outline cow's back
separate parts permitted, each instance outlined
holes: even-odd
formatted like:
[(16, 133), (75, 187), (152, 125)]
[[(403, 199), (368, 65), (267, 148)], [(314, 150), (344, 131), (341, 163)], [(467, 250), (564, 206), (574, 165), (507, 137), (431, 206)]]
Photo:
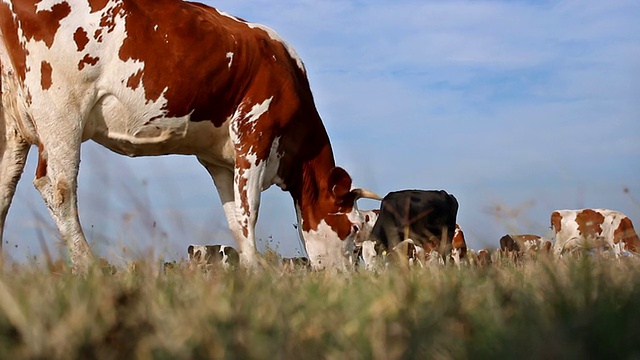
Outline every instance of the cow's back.
[(577, 210), (555, 210), (551, 216), (551, 225), (555, 235), (554, 253), (558, 254), (564, 251), (577, 248), (606, 247), (615, 248), (617, 253), (624, 248), (635, 252), (638, 244), (638, 237), (629, 218), (619, 211), (607, 209), (579, 209)]
[[(249, 109), (259, 102), (278, 115), (260, 119), (265, 142), (270, 142), (277, 136), (270, 131), (274, 127), (283, 128), (293, 121), (310, 120), (309, 128), (320, 131), (321, 123), (317, 115), (303, 65), (295, 52), (272, 29), (247, 22), (204, 5), (176, 0), (147, 1), (143, 0), (128, 0), (115, 2), (66, 1), (49, 7), (28, 1), (14, 1), (0, 4), (1, 27), (8, 53), (14, 68), (13, 74), (24, 88), (18, 100), (24, 112), (16, 117), (41, 119), (43, 114), (50, 113), (52, 103), (77, 113), (78, 121), (84, 122), (84, 139), (91, 138), (117, 152), (135, 156), (174, 153), (192, 154), (201, 151), (216, 151), (203, 155), (211, 158), (232, 157), (221, 149), (210, 146), (196, 147), (203, 139), (188, 133), (192, 129), (224, 144), (229, 139), (228, 131), (214, 129), (229, 126), (228, 120), (246, 104)], [(300, 107), (311, 106), (310, 116), (300, 117)], [(204, 127), (188, 123), (209, 122), (215, 127)], [(157, 142), (173, 142), (159, 147)]]

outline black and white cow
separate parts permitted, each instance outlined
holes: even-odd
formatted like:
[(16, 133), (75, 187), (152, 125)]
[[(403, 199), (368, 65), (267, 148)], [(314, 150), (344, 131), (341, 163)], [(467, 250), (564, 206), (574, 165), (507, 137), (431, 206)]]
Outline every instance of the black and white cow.
[(239, 265), (239, 255), (237, 250), (231, 246), (223, 245), (190, 245), (188, 248), (189, 261), (198, 266), (220, 265), (225, 269)]
[(456, 220), (458, 208), (458, 201), (454, 196), (443, 190), (402, 190), (387, 194), (382, 201), (378, 219), (372, 230), (371, 239), (385, 249), (394, 249), (397, 245), (406, 240), (411, 239), (415, 245), (420, 247), (429, 255), (434, 249), (440, 254), (450, 254), (452, 242), (456, 228)]

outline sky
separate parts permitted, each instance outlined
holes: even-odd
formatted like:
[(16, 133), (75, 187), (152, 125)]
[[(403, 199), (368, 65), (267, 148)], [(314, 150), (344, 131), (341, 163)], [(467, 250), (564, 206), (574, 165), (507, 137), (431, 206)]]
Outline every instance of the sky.
[[(620, 210), (640, 225), (640, 2), (633, 0), (576, 0), (556, 1), (306, 0), (252, 1), (229, 0), (204, 2), (241, 18), (270, 26), (295, 48), (306, 66), (315, 101), (329, 135), (338, 164), (350, 172), (355, 186), (368, 188), (381, 195), (401, 189), (445, 189), (459, 201), (458, 222), (464, 230), (469, 248), (499, 248), (499, 238), (506, 233), (531, 233), (550, 237), (549, 216), (553, 210), (590, 207)], [(110, 152), (94, 143), (84, 143), (78, 190), (81, 221), (90, 245), (99, 256), (124, 261), (145, 256), (157, 256), (167, 261), (184, 259), (189, 244), (234, 244), (213, 182), (194, 157), (176, 156), (130, 159)], [(15, 261), (41, 261), (44, 247), (55, 257), (66, 252), (39, 195), (32, 185), (38, 153), (33, 148), (6, 223), (4, 251)], [(293, 224), (297, 221), (290, 196), (275, 186), (263, 193), (257, 229), (259, 249), (272, 248), (289, 257), (304, 254)], [(379, 201), (360, 200), (360, 209), (379, 208)]]

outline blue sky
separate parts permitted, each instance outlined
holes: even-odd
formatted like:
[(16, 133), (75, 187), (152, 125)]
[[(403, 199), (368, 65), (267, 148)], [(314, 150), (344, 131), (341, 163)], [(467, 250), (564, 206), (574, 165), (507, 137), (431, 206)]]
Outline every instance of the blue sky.
[[(205, 2), (242, 18), (272, 27), (293, 46), (305, 62), (316, 102), (332, 142), (338, 164), (348, 169), (356, 184), (382, 194), (399, 189), (445, 189), (456, 196), (460, 204), (458, 219), (472, 248), (495, 248), (504, 233), (532, 233), (549, 236), (549, 213), (558, 208), (604, 207), (623, 211), (640, 227), (640, 2), (634, 0), (582, 1), (332, 1), (224, 1)], [(129, 259), (151, 253), (169, 260), (184, 258), (188, 244), (233, 244), (215, 188), (205, 170), (192, 157), (124, 158), (91, 143), (83, 145), (79, 190), (81, 220), (91, 245), (99, 255), (115, 259)], [(4, 249), (16, 262), (41, 254), (37, 233), (41, 231), (51, 253), (64, 252), (38, 193), (32, 186), (37, 151), (33, 149), (7, 221)], [(300, 248), (290, 196), (274, 187), (263, 193), (258, 229), (259, 249), (268, 244), (286, 255), (296, 255)], [(366, 199), (359, 204), (364, 209), (380, 206)]]

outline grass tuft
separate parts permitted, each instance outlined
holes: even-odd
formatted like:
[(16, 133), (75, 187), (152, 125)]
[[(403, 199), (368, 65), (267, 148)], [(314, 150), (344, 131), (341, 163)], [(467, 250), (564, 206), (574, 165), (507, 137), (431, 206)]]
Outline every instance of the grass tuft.
[(516, 265), (505, 262), (484, 268), (390, 269), (377, 273), (360, 272), (342, 273), (299, 271), (284, 272), (277, 264), (267, 265), (258, 271), (214, 269), (205, 273), (181, 263), (173, 263), (163, 268), (156, 263), (140, 261), (116, 268), (106, 263), (97, 264), (86, 277), (75, 276), (65, 267), (16, 266), (0, 274), (0, 358), (105, 358), (295, 358), (304, 355), (306, 359), (491, 358), (553, 358), (573, 359), (589, 357), (637, 358), (640, 354), (636, 340), (640, 334), (640, 260), (633, 258), (617, 260), (584, 257), (559, 261), (541, 259)]

